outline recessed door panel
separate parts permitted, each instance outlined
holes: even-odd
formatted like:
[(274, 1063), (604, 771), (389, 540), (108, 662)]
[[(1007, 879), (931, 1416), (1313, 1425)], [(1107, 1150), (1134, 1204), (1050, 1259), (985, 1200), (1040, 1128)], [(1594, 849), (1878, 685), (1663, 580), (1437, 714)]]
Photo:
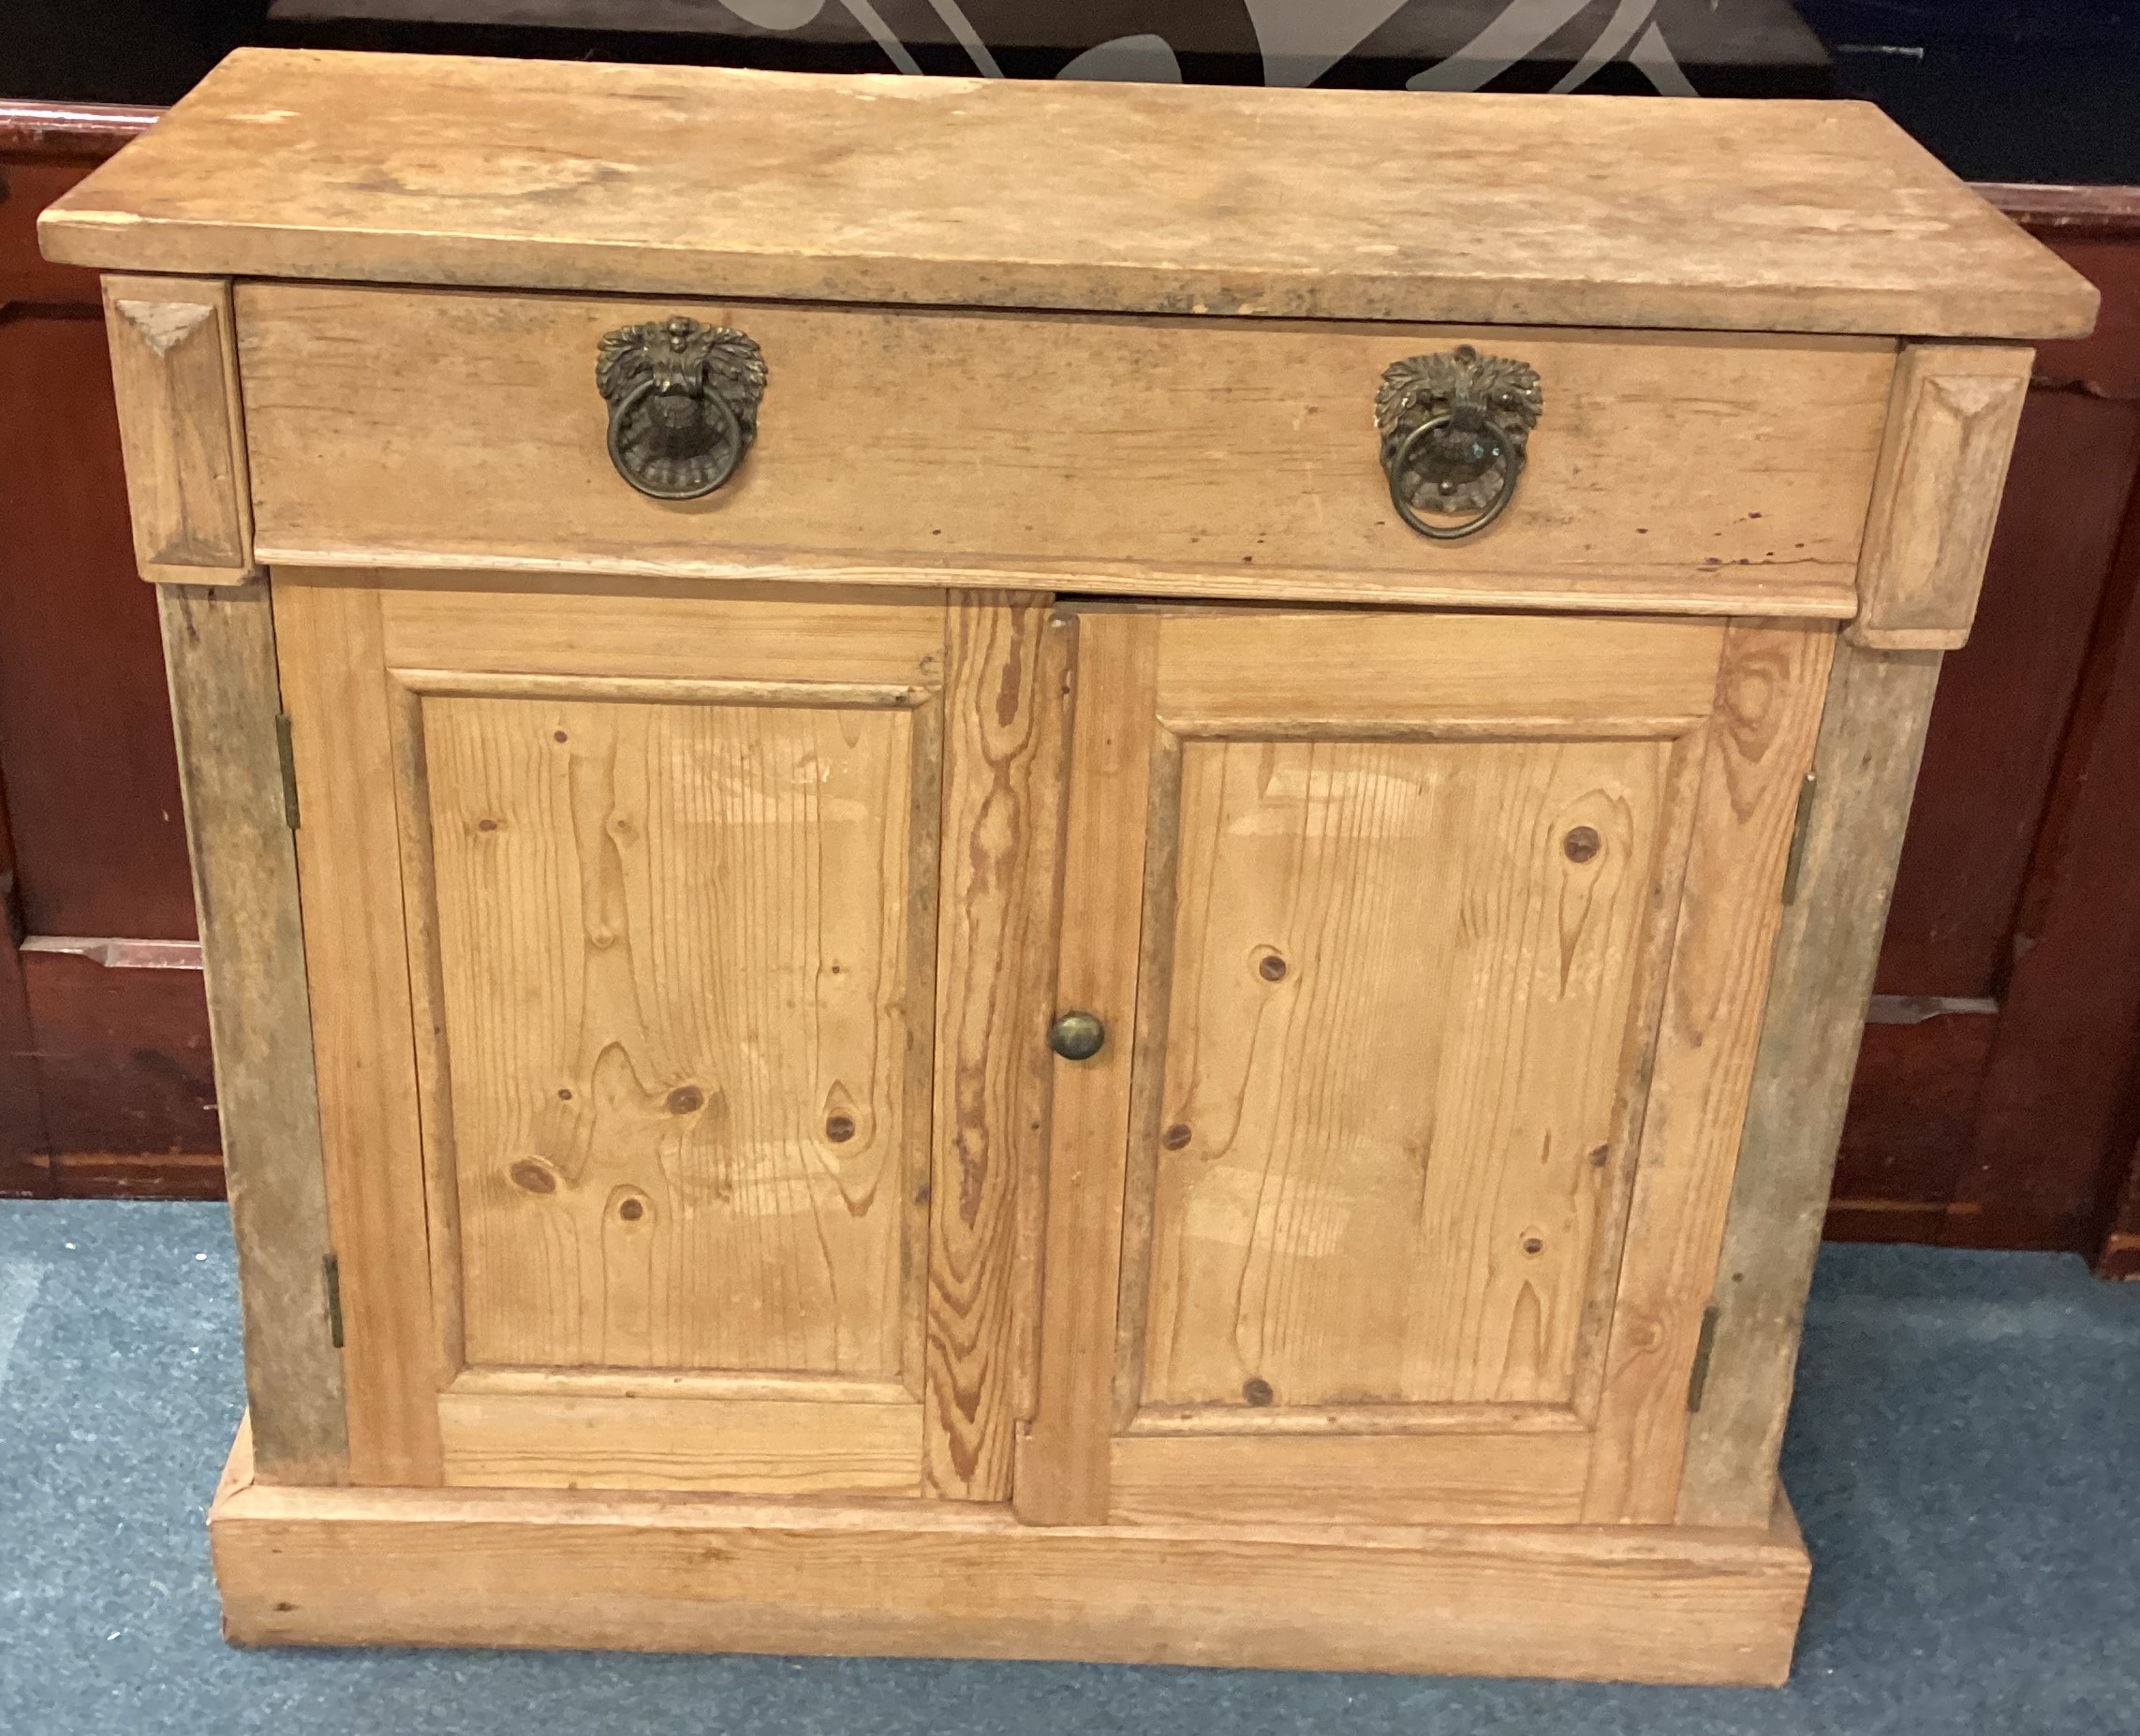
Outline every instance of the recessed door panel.
[(459, 1235), (465, 1354), (469, 1365), (786, 1372), (900, 1378), (904, 1350), (901, 1297), (902, 1177), (916, 1140), (903, 1101), (912, 969), (906, 925), (912, 714), (904, 711), (436, 695), (420, 699)]
[(1643, 741), (1477, 742), (1188, 741), (1182, 751), (1171, 992), (1155, 1181), (1142, 1405), (1276, 1406), (1570, 1401), (1609, 1180), (1606, 1160), (1643, 919), (1655, 873), (1670, 743)]

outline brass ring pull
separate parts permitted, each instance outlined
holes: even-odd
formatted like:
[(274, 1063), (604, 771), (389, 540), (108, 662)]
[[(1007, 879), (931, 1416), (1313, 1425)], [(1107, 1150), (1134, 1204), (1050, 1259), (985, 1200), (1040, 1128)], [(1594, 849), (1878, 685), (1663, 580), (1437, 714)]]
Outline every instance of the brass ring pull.
[(1100, 1052), (1105, 1041), (1105, 1029), (1100, 1020), (1089, 1012), (1079, 1010), (1066, 1013), (1057, 1019), (1050, 1028), (1047, 1038), (1050, 1049), (1060, 1057), (1072, 1061), (1087, 1060)]
[(596, 370), (597, 388), (610, 406), (606, 449), (618, 474), (636, 490), (654, 498), (683, 501), (709, 494), (729, 480), (754, 440), (758, 407), (767, 379), (764, 360), (757, 343), (739, 331), (678, 316), (609, 331), (600, 340)]
[[(1385, 369), (1374, 411), (1392, 502), (1406, 525), (1431, 539), (1454, 540), (1478, 534), (1500, 516), (1513, 498), (1525, 464), (1528, 434), (1542, 414), (1542, 394), (1537, 372), (1522, 361), (1480, 355), (1468, 345), (1448, 352), (1408, 358)], [(1433, 521), (1429, 513), (1470, 515), (1453, 522)]]
[[(1456, 412), (1431, 417), (1403, 439), (1388, 466), (1393, 504), (1407, 524), (1419, 533), (1439, 539), (1459, 539), (1483, 530), (1504, 510), (1515, 493), (1525, 457), (1482, 420), (1472, 424), (1459, 423)], [(1465, 479), (1462, 471), (1476, 463), (1498, 471), (1501, 482), (1487, 506), (1472, 517), (1454, 524), (1438, 524), (1424, 519), (1408, 497), (1413, 485), (1405, 480), (1408, 475), (1422, 476), (1443, 496), (1454, 493)], [(1437, 444), (1454, 448), (1457, 457), (1442, 462), (1439, 454), (1423, 455), (1421, 449), (1434, 436), (1440, 436)]]

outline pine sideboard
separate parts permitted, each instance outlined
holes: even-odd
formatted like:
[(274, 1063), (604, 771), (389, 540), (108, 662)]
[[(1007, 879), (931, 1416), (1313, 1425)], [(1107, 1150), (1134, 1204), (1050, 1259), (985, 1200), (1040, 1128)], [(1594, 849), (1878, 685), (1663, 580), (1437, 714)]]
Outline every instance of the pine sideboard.
[(1771, 1683), (1786, 1674), (1809, 1566), (1775, 1474), (1803, 1302), (1868, 981), (1941, 654), (1965, 640), (2034, 341), (2088, 330), (2094, 292), (1864, 106), (1011, 83), (244, 51), (42, 218), (49, 256), (102, 270), (140, 569), (158, 585), (201, 926), (243, 1300), (250, 1411), (209, 1519), (228, 1634), (245, 1643), (453, 1643), (1017, 1656)]

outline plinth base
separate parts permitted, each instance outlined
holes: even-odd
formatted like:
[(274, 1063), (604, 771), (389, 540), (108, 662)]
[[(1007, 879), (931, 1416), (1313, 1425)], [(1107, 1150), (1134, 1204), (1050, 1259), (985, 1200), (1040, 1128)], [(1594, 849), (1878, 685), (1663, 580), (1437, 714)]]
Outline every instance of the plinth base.
[(227, 1638), (241, 1644), (489, 1646), (1037, 1659), (1553, 1677), (1679, 1684), (1778, 1685), (1785, 1679), (1808, 1578), (1808, 1555), (1784, 1501), (1765, 1533), (1568, 1526), (1348, 1527), (1167, 1525), (1029, 1528), (997, 1508), (908, 1501), (832, 1504), (642, 1493), (273, 1486), (253, 1480), (249, 1434), (243, 1428), (208, 1519)]

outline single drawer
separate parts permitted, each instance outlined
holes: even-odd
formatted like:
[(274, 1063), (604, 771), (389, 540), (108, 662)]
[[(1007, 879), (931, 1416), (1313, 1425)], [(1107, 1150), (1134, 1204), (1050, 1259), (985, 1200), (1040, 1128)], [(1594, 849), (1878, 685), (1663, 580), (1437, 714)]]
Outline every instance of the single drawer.
[[(1847, 616), (1894, 361), (1887, 340), (831, 308), (252, 284), (237, 290), (237, 321), (258, 556), (269, 562), (617, 570), (746, 577), (829, 574), (849, 580), (1213, 596)], [(1422, 536), (1395, 511), (1373, 414), (1378, 387), (1392, 362), (1462, 346), (1528, 363), (1538, 374), (1543, 407), (1506, 511), (1479, 534), (1450, 541)], [(694, 500), (657, 499), (630, 486), (611, 458), (595, 362), (605, 332), (677, 314), (743, 331), (761, 348), (768, 376), (749, 451), (723, 486)]]

